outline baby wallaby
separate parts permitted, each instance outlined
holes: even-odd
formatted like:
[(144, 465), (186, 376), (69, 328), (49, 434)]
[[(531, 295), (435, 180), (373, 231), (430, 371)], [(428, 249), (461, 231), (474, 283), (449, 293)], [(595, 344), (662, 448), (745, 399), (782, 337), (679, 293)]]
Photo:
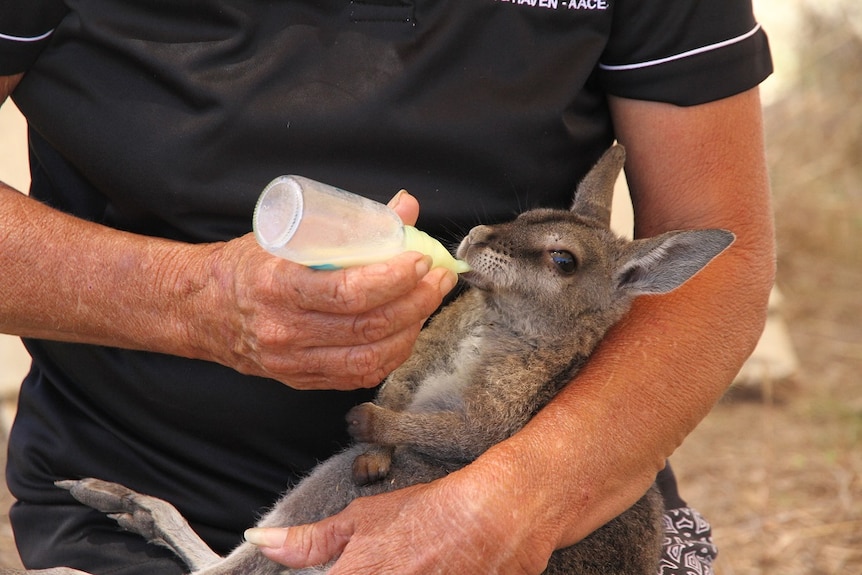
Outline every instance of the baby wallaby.
[[(457, 255), (473, 268), (463, 276), (470, 288), (435, 317), (419, 337), (412, 356), (385, 381), (375, 402), (356, 406), (347, 416), (349, 432), (358, 443), (319, 465), (307, 478), (285, 494), (258, 526), (290, 526), (318, 521), (343, 509), (353, 499), (436, 479), (473, 461), (488, 448), (517, 432), (578, 372), (608, 329), (626, 313), (635, 296), (667, 293), (684, 283), (733, 242), (733, 234), (722, 230), (677, 231), (644, 240), (626, 241), (609, 230), (610, 210), (614, 182), (625, 160), (622, 146), (609, 149), (578, 187), (571, 210), (538, 209), (527, 211), (509, 223), (473, 228), (457, 249)], [(115, 515), (122, 525), (176, 551), (197, 574), (274, 575), (291, 571), (264, 558), (253, 545), (245, 543), (225, 558), (219, 558), (194, 535), (172, 507), (162, 502), (95, 479), (63, 483), (79, 500)], [(654, 575), (658, 570), (662, 538), (662, 500), (654, 487), (637, 504), (576, 545), (554, 552), (545, 573), (551, 575)], [(293, 573), (323, 573), (326, 567)]]

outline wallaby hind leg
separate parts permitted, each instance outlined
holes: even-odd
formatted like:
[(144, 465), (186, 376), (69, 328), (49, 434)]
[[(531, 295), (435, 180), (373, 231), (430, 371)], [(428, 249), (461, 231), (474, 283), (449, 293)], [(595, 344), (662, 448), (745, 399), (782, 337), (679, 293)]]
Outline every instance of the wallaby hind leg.
[(80, 502), (105, 513), (117, 521), (123, 529), (140, 535), (151, 542), (168, 548), (187, 564), (192, 571), (197, 571), (220, 560), (220, 556), (213, 552), (191, 528), (176, 508), (161, 499), (139, 494), (121, 485), (96, 479), (89, 478), (80, 480), (57, 481), (57, 485), (68, 490)]

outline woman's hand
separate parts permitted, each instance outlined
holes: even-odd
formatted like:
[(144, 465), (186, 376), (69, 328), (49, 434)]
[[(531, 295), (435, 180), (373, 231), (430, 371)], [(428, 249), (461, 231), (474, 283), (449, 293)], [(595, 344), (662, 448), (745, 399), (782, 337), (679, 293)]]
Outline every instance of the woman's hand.
[(250, 234), (223, 245), (215, 254), (211, 272), (215, 282), (212, 297), (190, 331), (190, 337), (215, 360), (247, 374), (271, 377), (299, 389), (349, 389), (374, 386), (408, 357), (422, 325), (457, 281), (455, 274), (441, 268), (430, 270), (430, 258), (414, 252), (399, 255), (384, 263), (331, 271), (313, 270), (270, 255), (262, 250)]
[[(0, 235), (0, 251), (6, 255), (0, 262), (0, 326), (4, 332), (24, 336), (152, 351), (219, 362), (244, 373), (272, 377), (294, 387), (351, 389), (372, 386), (408, 357), (421, 326), (457, 281), (453, 273), (443, 269), (429, 270), (429, 258), (415, 252), (402, 254), (385, 263), (334, 271), (315, 271), (265, 253), (251, 234), (223, 243), (191, 244), (123, 232), (64, 214), (0, 184), (0, 219), (5, 227)], [(407, 194), (398, 194), (396, 211), (411, 224), (418, 214), (418, 203)]]
[[(422, 325), (457, 281), (456, 275), (441, 268), (430, 270), (430, 258), (414, 252), (402, 254), (384, 263), (331, 271), (312, 270), (265, 253), (249, 234), (220, 246), (211, 255), (212, 298), (216, 303), (208, 303), (190, 333), (190, 337), (199, 339), (198, 346), (212, 354), (212, 358), (244, 373), (275, 378), (295, 388), (308, 389), (322, 388), (349, 389), (374, 386), (408, 357)], [(407, 193), (401, 192), (389, 203), (406, 223), (414, 223), (418, 214), (418, 202)]]
[(535, 575), (542, 572), (553, 549), (554, 534), (539, 529), (547, 509), (552, 508), (540, 493), (517, 497), (514, 492), (523, 483), (512, 474), (524, 475), (505, 464), (498, 467), (491, 465), (472, 465), (431, 483), (417, 485), (380, 495), (355, 500), (342, 512), (315, 524), (284, 528), (252, 529), (246, 532), (246, 539), (260, 546), (261, 551), (270, 559), (293, 568), (316, 566), (335, 561), (328, 572), (332, 575), (417, 575), (453, 573), (509, 575)]

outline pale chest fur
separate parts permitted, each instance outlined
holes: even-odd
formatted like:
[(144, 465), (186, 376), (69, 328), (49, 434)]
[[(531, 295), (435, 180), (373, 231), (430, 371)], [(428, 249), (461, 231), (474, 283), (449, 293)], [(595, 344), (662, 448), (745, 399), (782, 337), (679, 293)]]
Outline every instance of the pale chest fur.
[(488, 345), (487, 338), (483, 337), (485, 330), (484, 326), (476, 326), (466, 336), (461, 339), (448, 361), (439, 363), (424, 377), (407, 409), (416, 412), (426, 411), (449, 410), (458, 411), (462, 410), (466, 389), (475, 381), (483, 353), (483, 346)]

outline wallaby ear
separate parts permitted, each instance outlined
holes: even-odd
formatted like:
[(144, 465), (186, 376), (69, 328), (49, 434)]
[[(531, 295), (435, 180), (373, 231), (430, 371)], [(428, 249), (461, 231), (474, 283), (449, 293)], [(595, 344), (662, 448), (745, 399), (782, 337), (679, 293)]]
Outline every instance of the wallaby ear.
[(732, 243), (736, 237), (730, 231), (717, 229), (681, 231), (670, 232), (651, 238), (631, 242), (616, 275), (619, 288), (635, 296), (645, 294), (663, 294), (674, 290), (692, 277)]
[(610, 218), (614, 187), (617, 179), (625, 161), (625, 150), (623, 146), (616, 144), (607, 150), (579, 184), (576, 191), (571, 211), (585, 218), (593, 220), (606, 227), (610, 227)]

